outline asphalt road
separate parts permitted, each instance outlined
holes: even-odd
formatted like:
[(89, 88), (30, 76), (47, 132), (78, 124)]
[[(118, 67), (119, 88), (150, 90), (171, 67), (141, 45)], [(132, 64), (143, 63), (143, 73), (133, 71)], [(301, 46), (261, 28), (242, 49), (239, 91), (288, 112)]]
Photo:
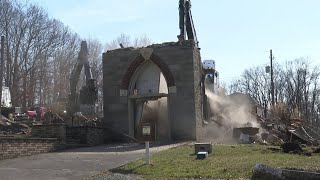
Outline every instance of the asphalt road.
[[(0, 162), (0, 179), (3, 180), (77, 180), (94, 175), (100, 172), (117, 167), (137, 159), (143, 158), (145, 152), (144, 145), (134, 144), (119, 144), (117, 145), (106, 145), (94, 147), (74, 149), (61, 152), (49, 153), (30, 156), (12, 159), (2, 160)], [(184, 143), (174, 144), (164, 146), (154, 147), (151, 148), (151, 154), (183, 144)]]

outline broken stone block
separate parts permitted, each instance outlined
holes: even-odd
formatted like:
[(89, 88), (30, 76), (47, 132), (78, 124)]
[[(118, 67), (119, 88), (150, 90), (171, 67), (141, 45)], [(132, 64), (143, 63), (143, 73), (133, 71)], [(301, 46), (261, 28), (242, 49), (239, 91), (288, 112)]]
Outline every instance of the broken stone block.
[(195, 143), (194, 148), (195, 146), (195, 154), (197, 154), (199, 152), (206, 152), (211, 153), (212, 151), (212, 143), (210, 142), (208, 143)]

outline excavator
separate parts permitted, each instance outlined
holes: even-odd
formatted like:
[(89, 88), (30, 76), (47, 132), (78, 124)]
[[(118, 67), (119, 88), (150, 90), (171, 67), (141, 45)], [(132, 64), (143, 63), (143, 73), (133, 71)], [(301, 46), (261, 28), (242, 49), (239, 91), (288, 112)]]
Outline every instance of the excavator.
[[(67, 107), (67, 112), (68, 116), (73, 118), (75, 117), (84, 119), (87, 121), (93, 120), (96, 116), (97, 89), (95, 80), (92, 75), (91, 68), (88, 59), (88, 50), (86, 41), (82, 41), (80, 50), (77, 61), (71, 73), (70, 82), (70, 93), (68, 98)], [(77, 91), (77, 86), (79, 82), (80, 76), (82, 69), (84, 69), (86, 84), (81, 88), (79, 94)], [(83, 123), (79, 122), (81, 123), (77, 125), (81, 125)], [(73, 125), (73, 120), (72, 123)]]
[[(84, 124), (97, 119), (96, 111), (97, 93), (96, 80), (93, 78), (90, 65), (88, 59), (88, 50), (86, 41), (82, 41), (79, 54), (75, 65), (71, 73), (70, 80), (70, 93), (67, 98), (60, 98), (61, 100), (56, 102), (52, 109), (53, 111), (48, 114), (46, 118), (51, 124), (57, 121), (59, 122), (63, 121), (70, 126), (80, 126)], [(77, 92), (77, 87), (79, 82), (82, 69), (84, 69), (84, 71), (86, 82), (84, 86), (80, 88), (80, 92)], [(54, 119), (54, 121), (51, 120)]]
[[(195, 47), (200, 49), (199, 47), (199, 43), (197, 37), (196, 32), (193, 21), (191, 10), (191, 0), (179, 0), (179, 22), (180, 34), (176, 37), (178, 37), (179, 42), (183, 41), (187, 39), (189, 40), (193, 40), (194, 44)], [(205, 92), (206, 89), (211, 89), (216, 88), (218, 87), (214, 87), (218, 82), (213, 81), (214, 77), (216, 79), (218, 78), (218, 74), (214, 67), (215, 66), (209, 66), (206, 64), (207, 62), (214, 63), (214, 61), (212, 60), (205, 60), (202, 65), (201, 74), (202, 74), (201, 83), (202, 99), (203, 105), (202, 109), (204, 117), (205, 120), (207, 120), (210, 113), (208, 100), (207, 96)], [(206, 123), (204, 120), (204, 124), (207, 124)], [(210, 82), (211, 83), (206, 83), (206, 82)]]
[(180, 0), (179, 3), (179, 22), (180, 34), (177, 36), (179, 41), (187, 40), (186, 39), (186, 35), (190, 41), (191, 38), (194, 41), (195, 45), (195, 47), (199, 47), (196, 33), (193, 21), (191, 10), (191, 1), (189, 0)]

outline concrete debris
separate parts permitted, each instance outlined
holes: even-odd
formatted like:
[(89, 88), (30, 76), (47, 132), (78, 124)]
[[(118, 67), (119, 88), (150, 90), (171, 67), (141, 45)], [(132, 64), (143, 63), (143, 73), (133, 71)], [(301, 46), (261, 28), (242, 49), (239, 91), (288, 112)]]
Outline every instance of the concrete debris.
[(259, 132), (259, 128), (253, 127), (242, 127), (238, 128), (234, 128), (233, 131), (233, 136), (234, 138), (239, 140), (240, 143), (253, 143), (255, 140), (255, 134), (256, 136)]
[(212, 151), (212, 146), (213, 146), (211, 142), (206, 142), (208, 143), (196, 143), (194, 144), (195, 150), (195, 154), (197, 154), (199, 152), (206, 152), (211, 153)]
[(298, 126), (294, 127), (288, 127), (282, 124), (279, 124), (274, 123), (270, 124), (262, 124), (262, 127), (266, 129), (266, 132), (261, 134), (261, 140), (273, 145), (280, 145), (284, 143), (285, 142), (298, 142), (302, 144), (317, 146), (320, 145), (320, 129), (314, 126), (306, 124), (302, 124)]
[(12, 121), (8, 119), (4, 116), (2, 116), (0, 120), (0, 134), (3, 135), (12, 135), (25, 134), (29, 134), (31, 130), (30, 129), (28, 125), (14, 121)]
[(262, 164), (257, 164), (254, 168), (252, 177), (250, 178), (253, 180), (265, 180), (269, 179), (278, 180), (283, 180), (282, 176), (281, 175), (281, 171), (278, 169), (271, 168)]
[(238, 128), (234, 128), (234, 133), (236, 134), (240, 132), (240, 133), (247, 134), (251, 136), (253, 136), (259, 133), (259, 128), (253, 127), (242, 127)]
[(265, 136), (262, 139), (262, 140), (265, 144), (280, 145), (284, 143), (284, 142), (281, 138), (277, 136), (277, 134), (266, 133), (262, 135)]
[(320, 179), (320, 173), (304, 171), (300, 170), (279, 169), (274, 168), (261, 164), (257, 164), (254, 168), (252, 177), (250, 178), (253, 180), (267, 180), (271, 179), (276, 180), (298, 180), (302, 179), (307, 180), (313, 180)]

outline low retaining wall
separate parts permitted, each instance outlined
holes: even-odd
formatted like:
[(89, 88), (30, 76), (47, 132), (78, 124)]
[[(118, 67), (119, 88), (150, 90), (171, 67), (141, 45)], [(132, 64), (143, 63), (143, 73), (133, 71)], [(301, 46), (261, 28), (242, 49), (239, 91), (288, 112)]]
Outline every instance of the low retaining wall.
[(86, 145), (90, 146), (99, 145), (107, 142), (110, 138), (110, 131), (104, 128), (96, 127), (68, 127), (64, 124), (52, 124), (50, 125), (38, 125), (32, 126), (31, 137), (0, 137), (0, 160), (4, 159), (13, 158), (32, 155), (42, 153), (52, 152), (60, 150), (67, 148), (68, 141), (71, 137), (71, 139), (80, 140), (80, 143)]
[(51, 152), (63, 149), (65, 148), (65, 142), (60, 140), (56, 138), (25, 138), (3, 137), (1, 138), (0, 139), (0, 160), (4, 159), (20, 157), (23, 156), (27, 156), (42, 153)]
[(32, 126), (31, 136), (33, 137), (46, 138), (57, 138), (61, 140), (64, 140), (66, 137), (66, 125), (64, 124), (51, 124), (47, 125), (36, 125)]
[(86, 144), (92, 146), (92, 145), (96, 145), (103, 144), (105, 141), (105, 128), (93, 127), (81, 126), (83, 127), (67, 127), (67, 136), (68, 138), (79, 139), (81, 144)]

